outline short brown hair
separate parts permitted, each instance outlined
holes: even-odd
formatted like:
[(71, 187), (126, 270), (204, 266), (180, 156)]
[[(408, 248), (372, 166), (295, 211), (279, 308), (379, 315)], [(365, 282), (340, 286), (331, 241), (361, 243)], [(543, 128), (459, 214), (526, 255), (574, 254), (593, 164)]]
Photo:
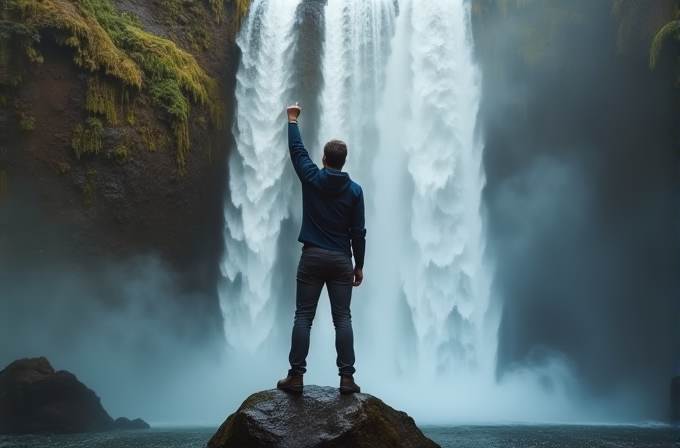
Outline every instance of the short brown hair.
[(345, 163), (347, 155), (347, 146), (342, 140), (333, 139), (328, 142), (324, 147), (324, 154), (326, 158), (326, 162), (329, 167), (337, 169), (342, 169)]

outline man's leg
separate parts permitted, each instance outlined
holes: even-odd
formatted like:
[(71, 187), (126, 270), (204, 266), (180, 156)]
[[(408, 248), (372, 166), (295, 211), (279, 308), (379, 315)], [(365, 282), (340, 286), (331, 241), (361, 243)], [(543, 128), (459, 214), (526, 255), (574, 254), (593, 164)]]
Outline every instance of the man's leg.
[(291, 347), (289, 358), (290, 365), (289, 376), (296, 375), (303, 375), (306, 371), (306, 358), (308, 354), (310, 342), (310, 331), (324, 282), (320, 272), (324, 256), (314, 249), (306, 249), (302, 254), (298, 268), (296, 290), (296, 308), (294, 325), (292, 330)]
[(332, 256), (334, 264), (332, 278), (328, 279), (327, 285), (336, 336), (335, 342), (337, 354), (337, 364), (340, 376), (347, 375), (353, 375), (355, 371), (354, 365), (355, 361), (355, 356), (353, 344), (353, 331), (352, 327), (350, 305), (351, 301), (353, 277), (353, 266), (350, 259), (341, 254)]

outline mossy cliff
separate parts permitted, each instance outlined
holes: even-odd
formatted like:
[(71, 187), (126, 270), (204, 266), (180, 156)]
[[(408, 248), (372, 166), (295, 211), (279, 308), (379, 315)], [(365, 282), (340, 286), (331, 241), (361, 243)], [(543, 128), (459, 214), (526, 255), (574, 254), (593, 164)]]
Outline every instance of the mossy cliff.
[(250, 0), (0, 0), (0, 232), (8, 235), (4, 256), (16, 260), (18, 252), (35, 251), (42, 253), (58, 239), (67, 256), (117, 257), (150, 252), (160, 254), (180, 269), (216, 269), (222, 229), (221, 205), (229, 140), (228, 127), (238, 55), (233, 41)]

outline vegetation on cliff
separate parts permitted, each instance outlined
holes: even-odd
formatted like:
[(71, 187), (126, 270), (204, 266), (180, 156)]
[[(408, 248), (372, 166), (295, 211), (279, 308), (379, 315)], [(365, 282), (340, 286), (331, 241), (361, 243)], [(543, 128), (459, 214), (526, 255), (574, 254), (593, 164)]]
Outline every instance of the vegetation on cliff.
[(680, 2), (677, 3), (675, 9), (674, 19), (660, 29), (653, 39), (650, 54), (650, 67), (653, 69), (656, 65), (657, 60), (662, 48), (664, 41), (669, 37), (675, 37), (676, 40), (680, 40)]
[[(101, 148), (102, 117), (111, 126), (120, 126), (121, 112), (148, 149), (155, 150), (164, 139), (156, 124), (139, 121), (136, 109), (144, 105), (163, 109), (173, 133), (178, 171), (182, 173), (186, 164), (186, 156), (190, 146), (190, 113), (192, 104), (205, 108), (209, 123), (218, 128), (222, 126), (225, 116), (216, 81), (206, 74), (193, 55), (179, 47), (175, 42), (155, 35), (144, 29), (137, 17), (129, 12), (118, 12), (110, 0), (5, 0), (0, 21), (0, 61), (5, 69), (0, 71), (0, 85), (19, 85), (25, 72), (22, 64), (18, 64), (16, 50), (22, 52), (25, 60), (40, 63), (43, 59), (36, 46), (42, 38), (52, 38), (60, 45), (73, 48), (75, 65), (94, 74), (89, 81), (85, 109), (90, 116), (85, 123), (75, 127), (72, 147), (77, 158), (86, 153), (98, 153)], [(236, 23), (247, 10), (249, 0), (208, 0), (216, 20), (221, 20), (225, 2), (234, 2)], [(206, 42), (206, 32), (195, 23), (194, 34)], [(179, 3), (201, 7), (198, 0), (185, 0)], [(36, 124), (22, 121), (22, 130)], [(151, 102), (145, 100), (137, 101), (140, 96), (149, 98)]]

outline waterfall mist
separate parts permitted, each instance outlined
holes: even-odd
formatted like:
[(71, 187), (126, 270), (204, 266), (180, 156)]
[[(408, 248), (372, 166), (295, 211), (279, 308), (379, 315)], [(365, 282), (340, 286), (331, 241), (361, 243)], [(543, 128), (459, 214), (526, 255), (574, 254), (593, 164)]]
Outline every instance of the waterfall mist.
[[(609, 418), (667, 418), (668, 384), (680, 360), (677, 334), (680, 291), (678, 255), (678, 189), (677, 112), (673, 107), (674, 94), (671, 52), (663, 53), (658, 67), (652, 72), (648, 66), (650, 38), (669, 18), (673, 2), (619, 2), (620, 11), (613, 14), (611, 2), (576, 1), (558, 6), (557, 2), (545, 2), (509, 11), (506, 16), (490, 14), (476, 21), (476, 35), (484, 81), (480, 118), (483, 128), (487, 182), (484, 197), (488, 212), (488, 252), (496, 266), (492, 289), (504, 307), (499, 329), (497, 374), (501, 380), (516, 369), (540, 365), (556, 355), (567, 360), (578, 386), (573, 395), (598, 402), (627, 394), (629, 398), (609, 407)], [(638, 6), (629, 17), (625, 9)]]
[[(152, 256), (80, 265), (62, 262), (58, 248), (38, 267), (10, 257), (45, 250), (22, 222), (44, 222), (45, 217), (0, 220), (9, 232), (0, 233), (0, 361), (45, 354), (57, 369), (69, 369), (102, 397), (102, 404), (114, 416), (141, 417), (151, 422), (220, 423), (251, 393), (272, 387), (287, 371), (301, 212), (300, 186), (288, 159), (284, 107), (299, 100), (302, 110), (300, 131), (313, 159), (321, 165), (322, 144), (333, 137), (345, 140), (350, 148), (346, 171), (365, 189), (367, 210), (367, 258), (364, 285), (355, 289), (352, 302), (358, 382), (363, 390), (412, 415), (419, 424), (470, 422), (635, 422), (666, 417), (668, 381), (677, 370), (680, 281), (678, 256), (678, 162), (671, 53), (663, 53), (654, 73), (647, 68), (647, 41), (631, 45), (625, 54), (617, 55), (617, 25), (609, 1), (575, 0), (569, 4), (582, 11), (578, 19), (559, 24), (524, 55), (525, 36), (538, 24), (553, 24), (531, 7), (475, 18), (467, 0), (253, 0), (237, 41), (242, 58), (235, 89), (234, 139), (224, 203), (224, 255), (218, 305), (182, 283), (182, 274)], [(313, 326), (306, 384), (336, 385), (334, 334), (328, 299), (324, 291)], [(558, 5), (545, 0), (522, 5)]]
[[(300, 125), (312, 158), (320, 164), (322, 144), (331, 138), (345, 139), (349, 148), (347, 172), (364, 187), (367, 199), (367, 260), (365, 284), (355, 290), (353, 302), (358, 376), (366, 389), (410, 413), (421, 422), (484, 421), (597, 421), (629, 419), (646, 413), (623, 410), (640, 404), (640, 388), (615, 388), (591, 401), (579, 364), (562, 346), (537, 339), (526, 341), (533, 356), (512, 358), (514, 340), (543, 326), (542, 316), (522, 307), (524, 292), (512, 299), (513, 286), (560, 285), (559, 276), (526, 277), (531, 270), (550, 267), (549, 259), (526, 257), (557, 226), (567, 223), (574, 229), (591, 227), (581, 213), (592, 186), (572, 183), (582, 166), (577, 153), (560, 161), (540, 156), (531, 159), (522, 179), (499, 186), (498, 149), (499, 129), (513, 129), (512, 124), (494, 128), (496, 85), (484, 87), (475, 58), (471, 6), (468, 2), (381, 1), (350, 3), (329, 0), (323, 9), (313, 0), (299, 3), (296, 26), (287, 15), (274, 14), (276, 31), (285, 35), (276, 42), (289, 49), (297, 33), (324, 37), (323, 47), (307, 53), (298, 39), (295, 60), (305, 63), (268, 73), (267, 82), (281, 85), (274, 95), (256, 95), (255, 102), (264, 98), (275, 109), (249, 106), (248, 99), (239, 102), (235, 130), (238, 142), (242, 123), (254, 122), (280, 137), (257, 150), (267, 154), (268, 162), (249, 163), (250, 143), (238, 143), (236, 161), (258, 172), (240, 173), (240, 166), (233, 170), (231, 200), (227, 199), (227, 281), (222, 298), (230, 359), (285, 374), (293, 312), (294, 282), (300, 214), (299, 184), (291, 169), (279, 165), (286, 156), (283, 109), (305, 95), (314, 114), (308, 119), (304, 102)], [(307, 383), (334, 384), (336, 376), (329, 306), (323, 293), (313, 328)], [(255, 239), (243, 238), (237, 245), (229, 239), (251, 210), (259, 210), (257, 224), (249, 227)], [(522, 90), (505, 90), (498, 105), (526, 104), (532, 97), (530, 84)], [(263, 3), (256, 2), (240, 41), (258, 31), (264, 40), (270, 32), (252, 27), (256, 15), (269, 16)], [(597, 297), (602, 291), (586, 278), (568, 294)], [(263, 374), (251, 379), (251, 370), (233, 376), (251, 387), (272, 387)], [(255, 180), (273, 196), (243, 195), (243, 186)], [(269, 50), (245, 45), (244, 62), (267, 56)], [(246, 75), (247, 65), (238, 76), (243, 85), (254, 85), (263, 74)], [(598, 324), (585, 313), (574, 315), (577, 324), (590, 329)], [(524, 329), (507, 330), (520, 308), (524, 314)], [(504, 283), (508, 272), (525, 272), (522, 282)], [(581, 333), (564, 328), (564, 337), (576, 344)], [(597, 347), (606, 352), (616, 342), (603, 336)], [(529, 178), (536, 193), (528, 198), (522, 189)], [(519, 114), (504, 118), (506, 123), (526, 123)], [(245, 289), (244, 280), (251, 276), (259, 281)], [(607, 274), (589, 269), (593, 278)], [(272, 53), (285, 60), (285, 50)], [(235, 270), (232, 257), (242, 257)], [(494, 146), (485, 151), (487, 137)], [(552, 213), (555, 205), (566, 214)], [(492, 180), (483, 167), (491, 167)], [(571, 248), (569, 239), (559, 243)], [(241, 314), (229, 314), (240, 306)]]

